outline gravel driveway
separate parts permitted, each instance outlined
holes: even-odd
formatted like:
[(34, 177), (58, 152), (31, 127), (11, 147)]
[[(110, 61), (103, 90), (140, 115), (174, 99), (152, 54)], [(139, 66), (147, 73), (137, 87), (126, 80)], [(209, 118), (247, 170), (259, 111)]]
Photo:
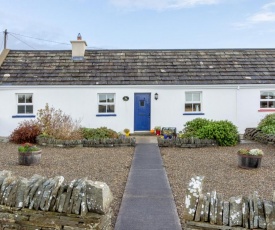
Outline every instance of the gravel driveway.
[[(232, 147), (212, 147), (191, 149), (183, 148), (161, 148), (161, 152), (168, 177), (172, 190), (181, 222), (183, 223), (183, 218), (182, 220), (185, 195), (185, 191), (192, 176), (204, 176), (203, 193), (210, 192), (215, 190), (223, 195), (224, 199), (227, 200), (231, 197), (241, 195), (247, 195), (251, 194), (256, 190), (262, 198), (271, 200), (275, 189), (275, 146), (268, 145), (264, 145), (257, 143), (252, 143), (250, 144), (242, 144)], [(258, 169), (254, 169), (250, 170), (246, 169), (242, 169), (237, 166), (237, 156), (236, 154), (239, 148), (261, 148), (265, 154), (262, 160), (262, 167)]]
[(24, 166), (18, 165), (18, 160), (17, 151), (18, 145), (7, 143), (0, 143), (0, 170), (9, 170), (15, 175), (21, 176), (29, 179), (32, 175), (37, 174), (48, 177), (48, 178), (63, 175), (66, 181), (72, 181), (73, 179), (87, 177), (91, 180), (105, 182), (110, 188), (114, 196), (114, 200), (112, 206), (114, 213), (112, 220), (112, 225), (114, 226), (119, 209), (123, 194), (134, 151), (133, 147), (100, 148), (48, 148), (42, 148), (41, 164), (34, 166)]
[[(260, 196), (266, 199), (272, 199), (273, 191), (275, 187), (275, 147), (270, 145), (264, 145), (257, 143), (242, 144), (232, 147), (212, 147), (191, 149), (185, 148), (161, 148), (161, 153), (177, 207), (179, 215), (182, 221), (185, 190), (192, 176), (199, 175), (205, 176), (203, 192), (209, 192), (215, 190), (223, 195), (227, 201), (229, 197), (243, 194), (248, 195), (258, 190)], [(134, 147), (100, 148), (73, 148), (69, 149), (57, 148), (42, 148), (43, 153), (41, 164), (36, 166), (22, 166), (18, 165), (17, 156), (17, 145), (9, 143), (0, 143), (0, 170), (11, 170), (14, 174), (29, 178), (34, 174), (38, 174), (48, 177), (53, 177), (57, 175), (65, 176), (65, 180), (70, 181), (76, 178), (87, 177), (92, 180), (104, 181), (108, 184), (114, 196), (114, 201), (112, 205), (114, 212), (114, 216), (111, 223), (114, 225), (119, 209), (127, 179), (134, 151)], [(265, 154), (260, 169), (252, 170), (241, 169), (237, 167), (237, 158), (236, 153), (239, 148), (262, 148)]]

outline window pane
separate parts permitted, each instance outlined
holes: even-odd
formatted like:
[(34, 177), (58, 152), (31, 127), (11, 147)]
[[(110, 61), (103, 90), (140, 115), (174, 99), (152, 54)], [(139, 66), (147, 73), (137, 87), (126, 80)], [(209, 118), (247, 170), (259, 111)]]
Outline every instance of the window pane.
[(25, 103), (25, 95), (18, 95), (18, 103)]
[(106, 95), (104, 94), (99, 94), (99, 102), (102, 103), (106, 103)]
[(260, 108), (267, 108), (267, 101), (261, 101), (260, 104)]
[(188, 112), (192, 112), (192, 104), (185, 104), (185, 111)]
[(108, 105), (107, 108), (107, 112), (110, 113), (114, 113), (114, 105)]
[(269, 104), (269, 108), (274, 108), (275, 104), (275, 102), (274, 101), (270, 101)]
[(269, 93), (270, 99), (275, 99), (275, 92), (271, 92)]
[(275, 99), (275, 92), (271, 91), (267, 91), (265, 92), (261, 92), (261, 99), (265, 100), (274, 99)]
[(197, 112), (201, 111), (201, 105), (197, 103), (198, 104), (193, 104), (193, 111)]
[(192, 94), (190, 93), (186, 93), (186, 101), (192, 101)]
[(20, 114), (24, 114), (25, 112), (25, 106), (18, 106), (18, 110), (17, 113)]
[(98, 108), (98, 112), (101, 113), (106, 113), (106, 106), (104, 105), (99, 105)]
[(114, 102), (114, 94), (107, 94), (107, 102)]
[(32, 95), (30, 94), (26, 94), (26, 103), (32, 103)]
[(193, 93), (193, 101), (200, 101), (200, 93)]
[(145, 106), (145, 101), (144, 100), (140, 100), (140, 106), (143, 107)]
[(33, 111), (33, 106), (31, 105), (27, 105), (26, 108), (26, 113), (31, 113), (32, 115)]

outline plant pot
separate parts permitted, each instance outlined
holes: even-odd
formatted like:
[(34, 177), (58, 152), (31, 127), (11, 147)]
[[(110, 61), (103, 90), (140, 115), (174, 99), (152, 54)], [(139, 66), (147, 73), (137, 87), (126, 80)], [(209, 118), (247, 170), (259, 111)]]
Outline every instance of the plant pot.
[(18, 152), (18, 157), (19, 165), (24, 165), (28, 166), (32, 165), (36, 165), (40, 163), (42, 150), (37, 150), (39, 151), (28, 152), (30, 153), (24, 153)]
[(261, 167), (261, 164), (262, 156), (247, 155), (241, 154), (238, 153), (238, 166), (241, 168), (249, 169), (253, 169)]
[(128, 136), (126, 137), (130, 136), (130, 132), (126, 133), (125, 132), (125, 136)]
[(160, 136), (159, 135), (161, 134), (161, 130), (156, 130), (156, 135)]

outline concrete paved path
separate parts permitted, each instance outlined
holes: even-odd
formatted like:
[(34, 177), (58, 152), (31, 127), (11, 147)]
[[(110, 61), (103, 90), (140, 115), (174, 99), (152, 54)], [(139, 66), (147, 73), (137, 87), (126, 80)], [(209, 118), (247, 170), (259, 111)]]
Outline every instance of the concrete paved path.
[(120, 209), (114, 230), (181, 230), (181, 227), (172, 193), (164, 167), (157, 142), (156, 137), (136, 137), (137, 143), (131, 168), (129, 174)]

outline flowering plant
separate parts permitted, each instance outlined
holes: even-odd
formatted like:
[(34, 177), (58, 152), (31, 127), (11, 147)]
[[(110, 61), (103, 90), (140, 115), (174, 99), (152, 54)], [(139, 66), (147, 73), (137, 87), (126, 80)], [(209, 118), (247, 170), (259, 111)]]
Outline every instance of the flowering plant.
[(40, 149), (36, 146), (30, 143), (24, 143), (24, 144), (18, 147), (18, 151), (21, 153), (29, 153), (35, 151), (39, 151)]
[(125, 128), (124, 131), (124, 133), (129, 133), (131, 131), (127, 128)]
[(240, 149), (238, 152), (239, 154), (248, 155), (260, 156), (264, 155), (263, 151), (260, 149)]

